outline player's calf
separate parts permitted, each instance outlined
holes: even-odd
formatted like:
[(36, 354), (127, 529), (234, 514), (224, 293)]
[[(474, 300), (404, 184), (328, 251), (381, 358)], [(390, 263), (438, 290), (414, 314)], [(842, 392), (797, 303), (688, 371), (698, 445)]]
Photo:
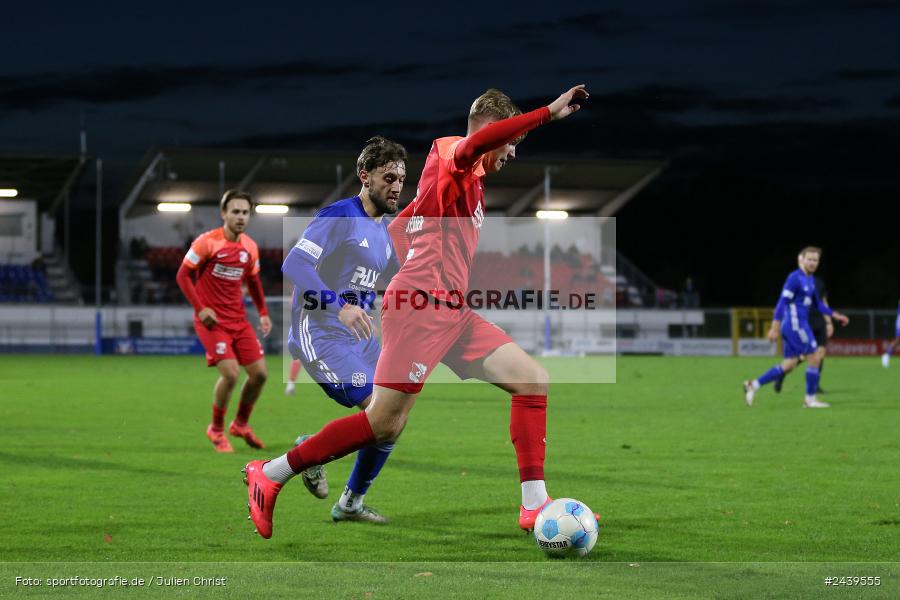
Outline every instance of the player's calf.
[(408, 394), (394, 389), (375, 385), (371, 402), (364, 412), (366, 416), (377, 443), (392, 442), (397, 440), (405, 427), (407, 420), (408, 414), (415, 402), (417, 394)]

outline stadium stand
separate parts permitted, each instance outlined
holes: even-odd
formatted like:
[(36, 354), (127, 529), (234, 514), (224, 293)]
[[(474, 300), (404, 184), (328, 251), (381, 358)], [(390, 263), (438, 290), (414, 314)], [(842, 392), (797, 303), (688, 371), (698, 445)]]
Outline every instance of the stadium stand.
[[(676, 292), (662, 288), (654, 283), (618, 252), (616, 256), (617, 267), (597, 264), (591, 254), (581, 253), (571, 247), (567, 252), (555, 245), (551, 252), (551, 288), (583, 296), (588, 293), (598, 294), (602, 305), (611, 305), (614, 299), (616, 306), (622, 308), (674, 308), (678, 305)], [(175, 275), (187, 249), (175, 246), (159, 247), (144, 247), (131, 243), (132, 254), (127, 263), (128, 275), (131, 286), (129, 302), (137, 304), (182, 304), (183, 298), (175, 282)], [(470, 283), (470, 289), (489, 290), (538, 290), (543, 288), (543, 249), (538, 245), (531, 249), (524, 246), (517, 252), (509, 254), (496, 251), (479, 252), (474, 263)], [(260, 248), (261, 277), (266, 296), (281, 296), (290, 292), (284, 286), (280, 270), (284, 252), (279, 248)]]
[(46, 272), (43, 266), (19, 265), (0, 265), (0, 302), (7, 303), (42, 303), (53, 302), (55, 298), (52, 290), (47, 280)]
[(78, 184), (89, 160), (85, 154), (63, 156), (6, 154), (0, 153), (0, 188), (12, 188), (15, 194), (0, 201), (0, 263), (0, 303), (57, 303), (80, 304), (82, 300), (78, 283), (69, 265), (71, 242), (70, 227), (63, 225), (68, 209), (78, 191)]
[[(178, 247), (147, 247), (132, 243), (130, 247), (131, 255), (127, 262), (128, 278), (131, 285), (129, 302), (136, 304), (180, 304), (184, 302), (184, 298), (175, 281), (175, 277), (186, 252), (186, 248)], [(283, 261), (281, 248), (260, 248), (261, 278), (265, 294), (269, 296), (279, 296), (284, 293), (280, 268)]]
[[(180, 304), (184, 300), (175, 282), (175, 276), (186, 250), (179, 247), (148, 247), (129, 260), (129, 279), (132, 283), (130, 302), (138, 304)], [(491, 289), (506, 290), (541, 289), (543, 285), (543, 265), (542, 250), (538, 247), (534, 252), (506, 254), (494, 251), (477, 253), (469, 288), (484, 290)], [(590, 255), (576, 252), (564, 256), (560, 255), (551, 260), (551, 284), (553, 288), (582, 295), (586, 293), (602, 294), (605, 303), (611, 302), (613, 296), (625, 298), (623, 279), (619, 277), (617, 283), (606, 277)], [(260, 248), (261, 276), (266, 296), (280, 296), (289, 292), (284, 289), (280, 269), (283, 259), (281, 248)]]
[[(286, 203), (289, 217), (307, 217), (334, 200), (354, 194), (360, 184), (355, 172), (356, 153), (269, 151), (243, 149), (151, 148), (135, 172), (130, 189), (120, 205), (120, 259), (117, 268), (118, 295), (136, 303), (184, 303), (173, 279), (188, 244), (198, 232), (221, 225), (216, 206), (223, 190), (234, 186), (251, 192), (258, 203)], [(484, 202), (488, 215), (510, 224), (517, 217), (534, 218), (535, 210), (567, 210), (571, 216), (596, 218), (599, 227), (667, 167), (664, 162), (652, 161), (519, 159), (513, 169), (496, 174)], [(603, 305), (655, 307), (669, 297), (638, 272), (619, 274), (619, 258), (611, 253), (598, 265), (588, 255), (555, 247), (552, 251), (552, 285), (575, 292), (602, 292), (608, 296)], [(522, 252), (495, 245), (478, 254), (472, 278), (471, 287), (511, 289), (543, 288), (543, 250), (535, 246)], [(280, 276), (282, 233), (279, 218), (255, 216), (248, 232), (261, 247), (262, 277), (266, 295), (284, 295)], [(411, 155), (407, 164), (408, 177), (401, 196), (401, 206), (412, 200), (416, 189), (415, 175), (421, 172), (424, 156)], [(161, 214), (157, 209), (163, 201), (189, 204), (187, 213)], [(509, 243), (523, 233), (509, 232)], [(150, 241), (139, 248), (142, 235)], [(539, 240), (532, 231), (525, 239)]]
[[(543, 288), (543, 250), (538, 246), (533, 252), (524, 247), (517, 252), (509, 255), (497, 251), (481, 252), (476, 255), (470, 280), (470, 289), (519, 290), (539, 290)], [(564, 254), (558, 246), (551, 251), (550, 278), (551, 289), (562, 290), (561, 304), (568, 305), (568, 293), (583, 295), (589, 293), (597, 294), (604, 304), (611, 304), (615, 288), (614, 284), (603, 275), (598, 265), (594, 263), (594, 258), (588, 254), (580, 253), (573, 249)]]

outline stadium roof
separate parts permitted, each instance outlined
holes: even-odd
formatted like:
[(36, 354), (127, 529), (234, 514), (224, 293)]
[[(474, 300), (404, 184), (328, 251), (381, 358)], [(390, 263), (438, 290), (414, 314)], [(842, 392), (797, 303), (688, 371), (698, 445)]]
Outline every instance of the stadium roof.
[[(235, 187), (250, 191), (258, 203), (287, 204), (296, 209), (312, 210), (338, 199), (356, 194), (360, 185), (355, 172), (356, 154), (333, 152), (299, 152), (217, 149), (162, 148), (148, 153), (140, 166), (121, 209), (122, 219), (154, 213), (159, 202), (185, 202), (198, 205), (217, 205), (222, 190)], [(485, 196), (486, 210), (518, 216), (544, 208), (544, 169), (551, 168), (551, 208), (582, 214), (612, 216), (666, 167), (665, 161), (557, 159), (517, 159), (499, 173), (492, 175)], [(408, 175), (401, 198), (401, 205), (408, 203), (415, 194), (417, 179), (423, 167), (424, 155), (412, 155), (407, 163)]]
[(87, 157), (79, 156), (36, 156), (5, 154), (0, 154), (0, 188), (14, 188), (18, 190), (18, 198), (34, 200), (38, 201), (39, 211), (54, 213), (63, 199), (65, 194), (77, 180), (87, 162)]

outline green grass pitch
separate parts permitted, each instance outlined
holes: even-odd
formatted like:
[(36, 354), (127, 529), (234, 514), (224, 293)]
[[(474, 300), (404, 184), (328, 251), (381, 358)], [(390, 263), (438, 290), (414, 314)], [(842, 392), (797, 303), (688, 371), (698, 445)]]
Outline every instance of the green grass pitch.
[[(586, 560), (548, 560), (516, 525), (519, 489), (515, 458), (508, 436), (509, 396), (483, 384), (428, 384), (390, 460), (366, 499), (393, 520), (388, 526), (331, 522), (329, 512), (352, 466), (352, 455), (328, 466), (332, 496), (323, 502), (312, 498), (298, 480), (288, 485), (278, 499), (273, 540), (260, 539), (247, 519), (246, 494), (239, 470), (249, 460), (283, 453), (299, 433), (316, 431), (329, 419), (350, 414), (311, 385), (300, 385), (296, 397), (284, 397), (278, 357), (270, 358), (271, 378), (250, 422), (269, 448), (257, 452), (236, 439), (234, 455), (217, 455), (205, 437), (215, 373), (198, 357), (0, 356), (0, 412), (3, 431), (0, 452), (0, 595), (48, 595), (48, 588), (15, 586), (16, 576), (229, 577), (226, 587), (145, 587), (128, 591), (129, 597), (242, 597), (261, 588), (258, 597), (414, 598), (529, 597), (678, 598), (717, 597), (900, 597), (900, 368), (883, 370), (876, 359), (828, 358), (822, 381), (831, 410), (802, 409), (804, 373), (793, 373), (780, 396), (765, 387), (751, 409), (743, 404), (739, 381), (762, 373), (772, 359), (620, 357), (616, 385), (552, 385), (548, 417), (547, 477), (550, 495), (577, 497), (602, 515), (598, 546)], [(880, 576), (878, 587), (824, 587), (826, 577)], [(114, 597), (121, 589), (71, 586), (55, 592), (79, 597)], [(234, 417), (237, 393), (226, 419)]]

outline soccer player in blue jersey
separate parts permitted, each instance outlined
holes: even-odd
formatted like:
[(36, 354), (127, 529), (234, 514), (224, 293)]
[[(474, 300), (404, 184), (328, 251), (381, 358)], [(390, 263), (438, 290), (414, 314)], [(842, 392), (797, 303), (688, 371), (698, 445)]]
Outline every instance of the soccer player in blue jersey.
[(900, 304), (898, 304), (898, 313), (895, 325), (895, 337), (889, 344), (885, 352), (882, 356), (882, 365), (884, 368), (888, 368), (890, 363), (890, 358), (897, 347), (900, 346)]
[(745, 381), (743, 385), (744, 398), (748, 406), (752, 406), (756, 391), (762, 386), (773, 381), (794, 369), (800, 360), (807, 359), (805, 408), (828, 408), (830, 404), (817, 400), (816, 393), (818, 386), (821, 354), (817, 352), (818, 345), (808, 322), (809, 308), (815, 303), (821, 313), (844, 325), (849, 322), (848, 317), (826, 306), (817, 294), (813, 276), (818, 267), (821, 255), (821, 248), (809, 246), (800, 251), (800, 268), (789, 274), (776, 307), (773, 321), (768, 336), (771, 342), (776, 342), (780, 333), (783, 339), (783, 361), (770, 369), (757, 379)]
[[(284, 261), (282, 271), (294, 283), (289, 340), (290, 352), (331, 399), (347, 407), (365, 410), (371, 399), (375, 368), (380, 352), (379, 340), (373, 335), (373, 321), (369, 314), (376, 296), (376, 285), (384, 283), (400, 269), (383, 216), (396, 213), (406, 173), (405, 162), (407, 154), (403, 146), (381, 137), (375, 137), (368, 141), (357, 161), (357, 170), (362, 186), (358, 196), (338, 201), (320, 210)], [(365, 495), (393, 449), (393, 443), (383, 442), (359, 449), (352, 472), (340, 499), (332, 508), (332, 520), (385, 522), (386, 518), (363, 502)], [(329, 494), (323, 466), (313, 466), (302, 472), (302, 480), (311, 493), (321, 499)], [(278, 460), (266, 464), (270, 468), (278, 468)], [(309, 436), (299, 436), (297, 445)]]
[[(820, 313), (817, 304), (813, 303), (809, 306), (808, 321), (814, 336), (817, 346), (816, 352), (819, 356), (819, 362), (820, 384), (816, 391), (819, 394), (825, 393), (821, 386), (821, 376), (824, 369), (824, 363), (827, 347), (827, 341), (833, 336), (834, 326), (831, 317)], [(828, 306), (827, 292), (824, 282), (820, 277), (813, 275), (816, 292), (824, 305)], [(787, 374), (786, 372), (774, 381), (773, 388), (776, 393), (780, 392)], [(798, 267), (802, 269), (803, 256), (798, 254)]]

